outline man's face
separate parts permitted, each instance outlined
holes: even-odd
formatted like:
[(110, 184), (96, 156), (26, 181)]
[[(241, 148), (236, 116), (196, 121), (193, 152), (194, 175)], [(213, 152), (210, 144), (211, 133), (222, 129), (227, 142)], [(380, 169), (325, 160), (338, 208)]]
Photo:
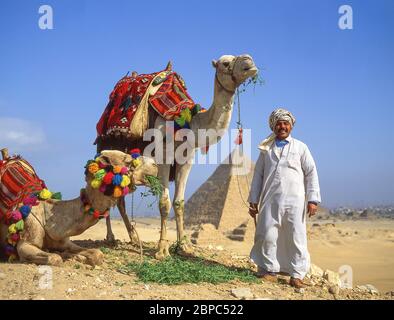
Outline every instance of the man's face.
[(292, 127), (290, 123), (288, 121), (280, 120), (281, 121), (277, 121), (276, 126), (275, 124), (274, 132), (277, 138), (280, 140), (286, 139), (289, 135), (292, 129)]

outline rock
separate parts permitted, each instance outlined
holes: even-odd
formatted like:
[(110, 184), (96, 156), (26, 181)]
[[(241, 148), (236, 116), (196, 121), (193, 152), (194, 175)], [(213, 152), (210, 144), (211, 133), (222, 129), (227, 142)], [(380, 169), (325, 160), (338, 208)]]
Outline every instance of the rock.
[(253, 300), (275, 300), (275, 299), (268, 297), (258, 297)]
[(7, 278), (5, 277), (7, 276), (3, 273), (0, 273), (0, 280), (3, 279)]
[(235, 297), (242, 300), (248, 299), (252, 299), (254, 296), (250, 289), (248, 288), (237, 288), (231, 290), (231, 294)]
[(216, 250), (221, 251), (225, 250), (224, 249), (222, 246), (218, 246), (217, 245)]
[(338, 295), (340, 290), (338, 286), (334, 285), (336, 286), (330, 286), (328, 290), (329, 292), (330, 293), (334, 295)]
[(318, 277), (323, 277), (324, 272), (323, 271), (321, 268), (316, 265), (312, 263), (311, 264), (309, 272), (310, 275)]
[(150, 290), (150, 286), (146, 284), (144, 286), (145, 291), (146, 290)]
[(295, 288), (294, 292), (295, 291), (297, 293), (301, 293), (301, 294), (305, 293), (305, 288)]
[(370, 284), (365, 285), (367, 288), (369, 292), (369, 293), (374, 294), (379, 294), (379, 292), (377, 288)]
[(371, 294), (379, 294), (379, 292), (377, 288), (370, 284), (365, 284), (367, 285), (360, 285), (355, 288), (361, 291), (366, 292), (367, 292)]
[(341, 282), (339, 274), (328, 269), (324, 271), (323, 278), (327, 280), (330, 284), (336, 285), (340, 287), (341, 286)]

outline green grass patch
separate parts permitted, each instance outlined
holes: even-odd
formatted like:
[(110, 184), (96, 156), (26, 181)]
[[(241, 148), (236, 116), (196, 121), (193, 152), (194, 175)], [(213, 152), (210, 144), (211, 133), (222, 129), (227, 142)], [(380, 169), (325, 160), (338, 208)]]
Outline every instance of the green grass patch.
[(228, 282), (236, 279), (245, 282), (258, 282), (258, 280), (250, 270), (238, 270), (221, 265), (213, 262), (209, 262), (200, 258), (187, 259), (179, 257), (170, 257), (161, 262), (157, 262), (146, 260), (141, 264), (134, 262), (128, 264), (122, 268), (123, 271), (134, 272), (143, 283), (152, 283), (167, 284), (171, 285), (187, 283), (199, 283), (203, 282), (216, 284), (219, 283)]

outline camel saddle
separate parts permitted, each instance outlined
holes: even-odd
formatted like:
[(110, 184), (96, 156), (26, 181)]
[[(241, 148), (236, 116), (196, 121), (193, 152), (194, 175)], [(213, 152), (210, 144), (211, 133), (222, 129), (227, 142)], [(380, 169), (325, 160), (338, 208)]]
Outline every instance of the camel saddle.
[(193, 110), (195, 104), (187, 92), (185, 84), (182, 78), (175, 72), (171, 70), (164, 70), (157, 73), (126, 76), (119, 80), (115, 86), (109, 97), (109, 102), (104, 111), (96, 127), (98, 137), (121, 136), (134, 140), (142, 137), (144, 132), (149, 126), (148, 108), (152, 108), (162, 117), (169, 121), (173, 120), (185, 109)]
[(40, 179), (31, 165), (19, 156), (15, 156), (5, 160), (0, 160), (0, 221), (2, 221), (6, 214), (13, 210), (29, 195), (40, 191), (45, 187), (45, 183)]

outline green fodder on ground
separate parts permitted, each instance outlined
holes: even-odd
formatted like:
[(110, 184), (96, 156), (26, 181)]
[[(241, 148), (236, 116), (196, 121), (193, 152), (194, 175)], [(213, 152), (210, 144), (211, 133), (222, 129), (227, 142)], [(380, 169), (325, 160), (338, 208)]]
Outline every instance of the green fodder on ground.
[(203, 282), (216, 284), (236, 280), (249, 283), (258, 282), (258, 280), (251, 271), (243, 269), (230, 268), (223, 265), (207, 261), (200, 258), (186, 259), (179, 257), (171, 257), (159, 262), (155, 262), (151, 260), (146, 260), (141, 264), (135, 262), (131, 262), (124, 266), (121, 271), (134, 272), (143, 283), (152, 283), (167, 284), (171, 285), (187, 283), (201, 283)]

